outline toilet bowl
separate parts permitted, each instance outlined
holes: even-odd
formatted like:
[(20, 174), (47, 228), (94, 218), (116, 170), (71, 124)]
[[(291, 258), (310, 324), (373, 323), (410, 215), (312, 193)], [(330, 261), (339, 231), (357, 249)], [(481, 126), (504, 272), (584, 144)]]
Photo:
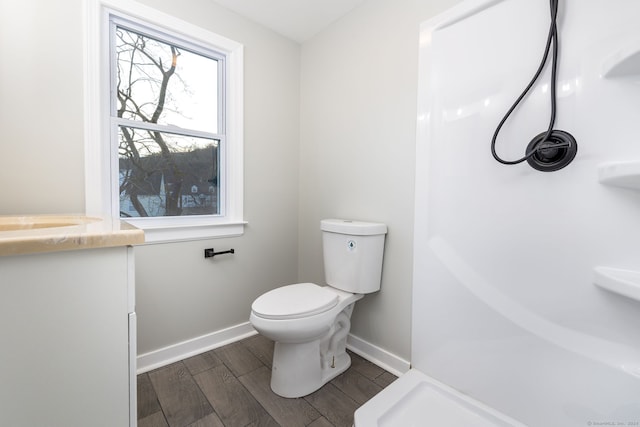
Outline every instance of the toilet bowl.
[[(308, 283), (301, 283), (281, 287), (262, 295), (253, 303), (250, 319), (253, 326), (259, 333), (275, 342), (271, 382), (271, 388), (277, 394), (284, 397), (300, 397), (311, 393), (347, 369), (351, 362), (346, 350), (346, 339), (350, 329), (350, 318), (355, 302), (364, 296), (360, 294), (353, 294), (329, 287)], [(293, 302), (290, 295), (294, 295), (299, 298), (300, 303)]]
[(253, 302), (249, 321), (259, 333), (275, 342), (271, 382), (271, 388), (278, 395), (291, 398), (306, 396), (349, 368), (351, 361), (346, 351), (346, 342), (351, 326), (350, 321), (355, 302), (364, 297), (364, 294), (378, 291), (380, 287), (384, 242), (387, 227), (383, 224), (344, 220), (324, 220), (320, 222), (323, 235), (323, 255), (327, 285), (322, 286), (312, 283), (301, 283), (279, 287), (260, 296)]

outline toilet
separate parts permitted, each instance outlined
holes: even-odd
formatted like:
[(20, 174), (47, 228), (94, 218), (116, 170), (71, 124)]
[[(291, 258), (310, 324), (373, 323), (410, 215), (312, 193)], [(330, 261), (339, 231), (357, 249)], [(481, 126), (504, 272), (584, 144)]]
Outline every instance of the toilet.
[(375, 292), (380, 289), (384, 244), (387, 229), (386, 224), (348, 220), (328, 219), (321, 221), (323, 252), (326, 285), (321, 286), (313, 283), (301, 283), (283, 286), (263, 294), (254, 301), (251, 308), (250, 322), (259, 333), (275, 342), (271, 381), (271, 388), (278, 395), (289, 398), (301, 397), (310, 394), (347, 369), (352, 362), (346, 351), (346, 341), (350, 328), (350, 320), (355, 302), (363, 298), (364, 294)]

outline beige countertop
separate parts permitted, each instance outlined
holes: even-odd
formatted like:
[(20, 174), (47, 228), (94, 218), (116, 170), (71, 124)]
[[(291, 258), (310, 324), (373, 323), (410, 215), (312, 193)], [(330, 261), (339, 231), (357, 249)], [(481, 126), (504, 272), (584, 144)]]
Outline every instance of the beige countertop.
[(73, 250), (132, 245), (144, 243), (144, 235), (143, 231), (119, 219), (89, 217), (82, 215), (18, 215), (14, 216), (0, 216), (0, 256), (59, 251)]

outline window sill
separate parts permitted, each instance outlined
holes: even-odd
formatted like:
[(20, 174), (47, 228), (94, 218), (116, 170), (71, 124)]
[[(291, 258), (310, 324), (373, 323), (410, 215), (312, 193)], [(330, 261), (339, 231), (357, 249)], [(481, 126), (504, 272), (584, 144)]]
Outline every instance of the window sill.
[(248, 222), (242, 221), (212, 224), (190, 224), (170, 225), (150, 224), (143, 220), (127, 218), (123, 220), (136, 227), (144, 231), (145, 239), (145, 244), (168, 243), (173, 242), (199, 240), (218, 238), (237, 237), (244, 235), (244, 227)]

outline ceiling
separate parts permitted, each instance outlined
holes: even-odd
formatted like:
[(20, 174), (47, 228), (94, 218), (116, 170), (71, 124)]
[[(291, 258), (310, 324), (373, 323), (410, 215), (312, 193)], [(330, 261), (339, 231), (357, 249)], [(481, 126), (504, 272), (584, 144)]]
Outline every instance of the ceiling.
[(212, 0), (217, 3), (288, 38), (300, 43), (304, 42), (331, 24), (366, 0)]

